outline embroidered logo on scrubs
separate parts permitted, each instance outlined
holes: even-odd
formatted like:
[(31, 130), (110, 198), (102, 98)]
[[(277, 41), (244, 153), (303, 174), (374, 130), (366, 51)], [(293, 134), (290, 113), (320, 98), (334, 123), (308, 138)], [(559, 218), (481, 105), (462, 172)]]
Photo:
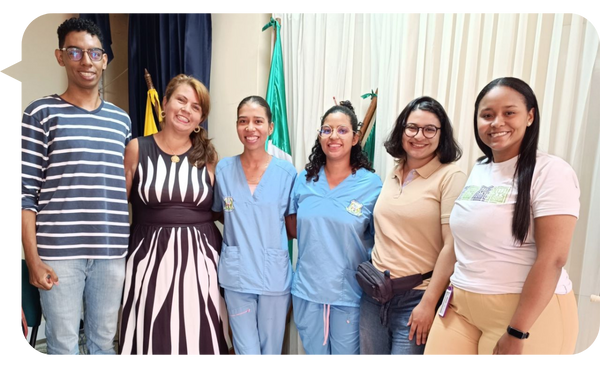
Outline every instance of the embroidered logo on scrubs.
[(358, 217), (362, 216), (362, 210), (363, 204), (361, 204), (358, 202), (354, 200), (353, 199), (350, 203), (350, 204), (346, 209), (349, 213)]
[(234, 210), (233, 199), (232, 197), (224, 197), (223, 202), (224, 200), (224, 211), (228, 211), (229, 212)]

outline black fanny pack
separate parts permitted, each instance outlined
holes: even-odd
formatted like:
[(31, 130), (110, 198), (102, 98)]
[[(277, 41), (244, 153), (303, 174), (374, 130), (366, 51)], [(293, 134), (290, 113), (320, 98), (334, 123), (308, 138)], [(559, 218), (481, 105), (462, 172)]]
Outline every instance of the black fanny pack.
[(389, 301), (398, 293), (410, 290), (419, 285), (426, 279), (431, 278), (433, 271), (430, 271), (424, 274), (415, 274), (395, 279), (391, 279), (389, 270), (382, 272), (377, 269), (370, 261), (366, 261), (359, 264), (356, 274), (357, 281), (365, 293), (382, 305), (380, 309), (380, 316), (382, 326), (388, 326), (388, 314), (390, 305)]
[(390, 300), (393, 296), (390, 274), (391, 273), (387, 270), (383, 273), (377, 269), (375, 267), (371, 262), (367, 261), (359, 264), (356, 274), (357, 282), (365, 293), (380, 303), (383, 304)]
[(415, 274), (395, 279), (391, 279), (389, 270), (382, 272), (377, 269), (370, 261), (365, 261), (359, 265), (356, 273), (356, 277), (359, 284), (365, 293), (378, 302), (384, 304), (391, 300), (395, 294), (410, 290), (415, 287), (420, 285), (424, 280), (432, 277), (432, 271), (422, 274)]

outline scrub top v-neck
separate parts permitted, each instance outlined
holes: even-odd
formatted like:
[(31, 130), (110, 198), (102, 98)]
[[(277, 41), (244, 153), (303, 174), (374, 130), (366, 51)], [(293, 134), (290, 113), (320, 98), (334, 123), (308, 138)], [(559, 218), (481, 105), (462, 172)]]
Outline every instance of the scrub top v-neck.
[(358, 307), (362, 291), (355, 278), (356, 269), (361, 262), (368, 260), (374, 243), (373, 217), (372, 212), (382, 186), (381, 178), (365, 169), (360, 169), (350, 175), (334, 188), (330, 189), (323, 168), (320, 169), (318, 181), (306, 180), (306, 169), (297, 177), (290, 200), (290, 213), (297, 213), (298, 259), (292, 285), (292, 294), (308, 301), (325, 304)]
[(273, 157), (268, 165), (252, 195), (238, 155), (223, 159), (216, 165), (214, 198), (212, 211), (224, 213), (223, 241), (218, 270), (219, 283), (223, 288), (239, 292), (263, 295), (278, 295), (289, 293), (292, 275), (288, 249), (288, 242), (284, 216), (288, 215), (289, 198), (297, 173), (295, 167), (289, 162)]

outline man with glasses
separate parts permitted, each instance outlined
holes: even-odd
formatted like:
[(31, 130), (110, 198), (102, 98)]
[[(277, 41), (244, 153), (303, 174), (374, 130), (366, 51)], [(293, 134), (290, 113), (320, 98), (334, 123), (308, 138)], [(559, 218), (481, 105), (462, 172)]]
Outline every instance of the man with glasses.
[(24, 112), (22, 126), (22, 242), (32, 284), (40, 289), (42, 308), (46, 323), (47, 350), (49, 354), (79, 354), (79, 331), (82, 311), (87, 350), (91, 354), (115, 354), (114, 341), (123, 286), (129, 231), (129, 220), (123, 161), (125, 147), (131, 138), (131, 123), (127, 114), (115, 105), (102, 100), (99, 94), (99, 86), (103, 72), (107, 66), (107, 57), (102, 47), (102, 33), (92, 21), (72, 17), (58, 27), (59, 48), (54, 52), (59, 65), (65, 67), (68, 83), (66, 91), (60, 95), (46, 96), (31, 103)]

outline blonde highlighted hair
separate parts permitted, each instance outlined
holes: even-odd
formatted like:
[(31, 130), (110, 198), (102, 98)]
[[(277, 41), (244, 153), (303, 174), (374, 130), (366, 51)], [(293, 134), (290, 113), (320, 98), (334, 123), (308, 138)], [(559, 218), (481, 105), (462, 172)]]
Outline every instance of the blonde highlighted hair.
[[(188, 157), (190, 164), (199, 168), (207, 164), (215, 164), (218, 159), (218, 155), (210, 139), (208, 139), (206, 130), (201, 127), (198, 133), (194, 131), (189, 135), (192, 142), (192, 149)], [(210, 98), (208, 90), (200, 81), (193, 77), (183, 74), (179, 74), (172, 79), (168, 84), (165, 91), (164, 97), (168, 102), (176, 89), (180, 86), (186, 84), (190, 86), (196, 91), (202, 112), (200, 123), (205, 122), (210, 110)], [(160, 121), (161, 127), (164, 124), (162, 118)]]

